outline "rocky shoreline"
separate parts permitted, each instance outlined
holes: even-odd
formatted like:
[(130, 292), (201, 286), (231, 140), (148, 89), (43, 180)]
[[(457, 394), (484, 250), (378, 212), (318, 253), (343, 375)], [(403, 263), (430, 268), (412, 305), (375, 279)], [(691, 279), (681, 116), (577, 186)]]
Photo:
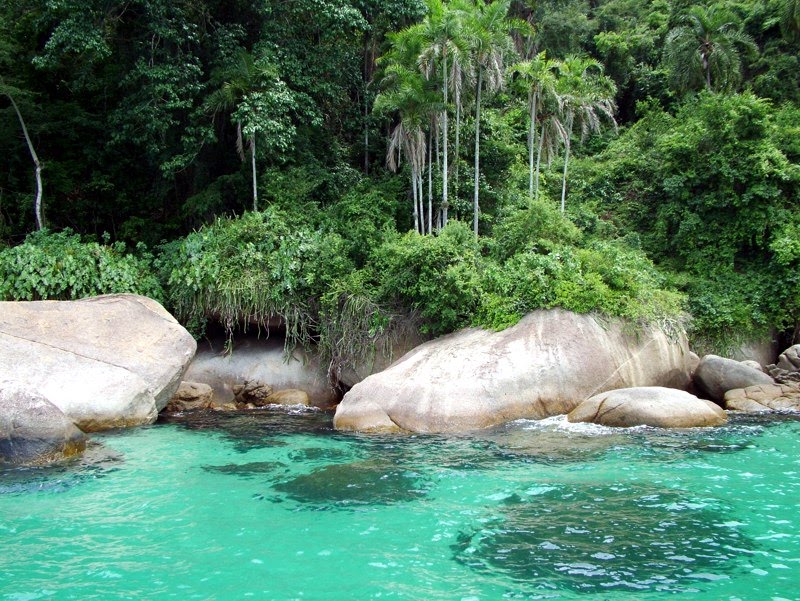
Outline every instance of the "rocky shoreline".
[(497, 333), (471, 328), (420, 344), (380, 372), (364, 367), (343, 397), (329, 380), (326, 368), (313, 356), (296, 350), (287, 360), (280, 340), (249, 340), (228, 354), (207, 344), (198, 352), (193, 338), (162, 306), (148, 298), (124, 294), (74, 301), (0, 302), (0, 466), (41, 465), (79, 454), (86, 447), (86, 432), (153, 423), (160, 412), (250, 410), (270, 406), (308, 406), (335, 410), (333, 426), (342, 431), (452, 433), (489, 427), (522, 418), (535, 419), (566, 414), (570, 422), (589, 422), (618, 427), (645, 425), (666, 428), (709, 427), (725, 424), (727, 411), (755, 412), (800, 411), (800, 344), (785, 350), (773, 365), (707, 355), (701, 359), (692, 353), (683, 334), (667, 336), (663, 331), (556, 309), (531, 313), (517, 325)]

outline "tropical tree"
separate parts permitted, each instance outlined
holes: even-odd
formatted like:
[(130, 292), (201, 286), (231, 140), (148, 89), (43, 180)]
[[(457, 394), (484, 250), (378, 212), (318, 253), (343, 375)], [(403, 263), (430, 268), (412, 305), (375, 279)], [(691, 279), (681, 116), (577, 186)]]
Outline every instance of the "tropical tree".
[(258, 211), (258, 198), (256, 156), (256, 139), (258, 134), (265, 134), (271, 148), (288, 148), (295, 130), (289, 115), (295, 104), (293, 94), (279, 77), (275, 66), (265, 59), (256, 59), (248, 52), (240, 49), (233, 63), (216, 72), (214, 78), (219, 82), (219, 87), (207, 98), (206, 105), (215, 115), (222, 111), (229, 113), (237, 128), (236, 149), (242, 162), (246, 161), (244, 145), (246, 139), (250, 155), (252, 178), (253, 211)]
[(565, 211), (566, 186), (568, 165), (570, 156), (572, 136), (576, 125), (579, 130), (582, 141), (590, 134), (600, 131), (602, 124), (601, 120), (604, 116), (616, 127), (614, 116), (615, 106), (614, 99), (616, 87), (612, 80), (602, 74), (602, 65), (596, 60), (584, 56), (570, 55), (562, 61), (559, 68), (559, 86), (558, 97), (564, 134), (565, 157), (562, 181), (561, 204), (561, 213)]
[[(375, 99), (373, 110), (379, 114), (399, 113), (399, 120), (392, 130), (387, 148), (387, 167), (393, 171), (398, 171), (403, 155), (408, 163), (411, 175), (414, 229), (419, 233), (426, 233), (424, 208), (423, 179), (426, 163), (426, 153), (429, 149), (426, 139), (426, 129), (441, 107), (437, 93), (429, 88), (428, 83), (418, 70), (409, 68), (399, 63), (393, 63), (386, 67), (386, 74), (383, 81), (384, 89)], [(432, 208), (429, 204), (428, 219), (428, 233), (432, 230), (431, 220)]]
[[(558, 61), (545, 58), (546, 54), (543, 50), (531, 59), (517, 63), (511, 67), (511, 71), (517, 78), (518, 85), (527, 93), (528, 105), (528, 140), (529, 182), (529, 197), (533, 199), (538, 198), (539, 165), (543, 145), (537, 144), (536, 129), (539, 110), (546, 99), (555, 99), (557, 80)], [(534, 156), (536, 147), (538, 147), (536, 166), (534, 169)], [(552, 137), (547, 148), (552, 148)], [(551, 113), (550, 118), (556, 118), (554, 113)]]
[(476, 0), (475, 9), (466, 15), (466, 28), (469, 45), (476, 74), (475, 89), (475, 142), (474, 165), (473, 216), (473, 233), (478, 236), (479, 210), (480, 138), (480, 130), (481, 96), (484, 89), (489, 93), (496, 92), (504, 86), (507, 59), (514, 53), (514, 44), (510, 35), (515, 23), (507, 17), (511, 0), (495, 0), (488, 4), (481, 0)]
[(786, 36), (795, 38), (800, 36), (800, 0), (782, 0), (781, 5), (781, 27)]
[[(426, 0), (428, 13), (422, 23), (413, 29), (421, 42), (421, 51), (418, 58), (419, 67), (428, 79), (439, 78), (442, 92), (441, 126), (443, 143), (442, 150), (442, 209), (443, 223), (446, 224), (449, 206), (448, 191), (448, 163), (449, 129), (448, 119), (449, 101), (449, 93), (452, 85), (460, 86), (463, 61), (466, 51), (464, 44), (462, 15), (460, 11), (452, 10), (441, 0)], [(460, 87), (456, 96), (460, 104)]]
[(14, 96), (18, 96), (24, 94), (21, 90), (6, 84), (0, 77), (0, 95), (5, 96), (9, 100), (14, 111), (19, 121), (24, 138), (29, 152), (34, 165), (34, 172), (36, 184), (36, 189), (34, 203), (34, 207), (35, 221), (37, 230), (41, 230), (44, 225), (42, 213), (42, 180), (41, 176), (42, 166), (34, 147), (25, 122)]
[(709, 90), (731, 90), (741, 81), (741, 52), (756, 53), (758, 49), (751, 37), (741, 31), (741, 26), (737, 18), (726, 7), (719, 5), (713, 5), (709, 7), (692, 6), (684, 19), (684, 24), (671, 30), (665, 39), (664, 60), (671, 67), (673, 83), (681, 90), (696, 90), (704, 87)]

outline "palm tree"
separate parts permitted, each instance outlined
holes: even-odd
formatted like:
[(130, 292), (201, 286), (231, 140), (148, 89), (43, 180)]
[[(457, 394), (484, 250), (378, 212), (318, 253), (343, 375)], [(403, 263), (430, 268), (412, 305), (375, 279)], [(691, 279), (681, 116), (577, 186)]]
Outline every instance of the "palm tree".
[(480, 136), (481, 95), (484, 89), (489, 93), (496, 92), (505, 85), (505, 70), (507, 58), (515, 51), (510, 33), (515, 24), (507, 17), (511, 0), (495, 0), (488, 4), (481, 0), (476, 0), (475, 9), (466, 15), (466, 19), (469, 42), (476, 73), (475, 98), (475, 132), (473, 214), (473, 229), (476, 237), (478, 233), (479, 213)]
[(796, 38), (800, 33), (800, 0), (782, 0), (781, 13), (781, 27), (785, 35), (790, 38)]
[[(438, 75), (441, 79), (441, 86), (443, 102), (441, 116), (443, 143), (442, 166), (442, 202), (443, 222), (446, 223), (449, 205), (448, 192), (448, 158), (449, 136), (448, 127), (449, 91), (454, 82), (459, 87), (462, 58), (465, 53), (462, 35), (462, 24), (460, 11), (452, 10), (440, 0), (426, 0), (428, 13), (417, 29), (422, 45), (418, 60), (419, 67), (429, 80)], [(460, 86), (456, 95), (458, 103), (460, 104)]]
[(0, 77), (0, 95), (7, 97), (11, 104), (19, 121), (30, 155), (35, 167), (34, 171), (36, 184), (36, 190), (34, 202), (34, 210), (36, 226), (37, 230), (41, 230), (44, 226), (42, 214), (42, 199), (43, 195), (42, 188), (42, 180), (41, 176), (42, 166), (34, 147), (21, 112), (15, 100), (14, 95), (21, 95), (22, 91), (8, 85)]
[[(520, 62), (512, 66), (511, 72), (516, 75), (527, 93), (529, 129), (528, 134), (529, 184), (529, 195), (530, 199), (538, 198), (539, 163), (543, 146), (538, 144), (539, 150), (535, 170), (534, 166), (534, 149), (537, 145), (536, 136), (537, 114), (543, 102), (548, 98), (555, 98), (557, 79), (556, 72), (559, 66), (559, 61), (547, 59), (546, 54), (543, 50), (532, 59)], [(548, 142), (548, 149), (552, 146)], [(555, 118), (554, 113), (550, 118)]]
[(613, 99), (617, 88), (612, 80), (602, 74), (602, 65), (594, 59), (573, 55), (565, 58), (559, 69), (559, 90), (558, 98), (564, 132), (565, 159), (562, 181), (561, 212), (565, 212), (566, 183), (568, 164), (570, 156), (572, 135), (576, 125), (580, 128), (582, 141), (591, 133), (599, 132), (601, 125), (601, 117), (607, 117), (615, 128), (614, 112), (616, 107)]
[(245, 159), (244, 143), (246, 138), (250, 154), (252, 177), (253, 211), (258, 211), (257, 171), (256, 166), (256, 134), (266, 129), (263, 114), (267, 105), (286, 105), (290, 103), (289, 94), (285, 84), (278, 77), (275, 67), (264, 60), (255, 60), (250, 53), (240, 50), (236, 56), (236, 60), (225, 68), (215, 72), (213, 78), (220, 82), (219, 87), (206, 99), (206, 108), (216, 116), (221, 111), (229, 113), (236, 122), (237, 133), (236, 149), (243, 163)]
[(679, 89), (694, 90), (703, 87), (709, 90), (729, 90), (736, 86), (741, 79), (741, 50), (750, 53), (757, 52), (757, 47), (750, 36), (741, 31), (738, 19), (725, 7), (718, 5), (708, 7), (692, 6), (684, 19), (684, 24), (671, 30), (665, 39), (664, 61), (671, 66), (673, 80)]
[[(375, 99), (373, 110), (379, 114), (400, 113), (399, 121), (391, 132), (387, 149), (387, 165), (393, 172), (398, 170), (402, 155), (409, 165), (411, 176), (414, 226), (418, 233), (426, 233), (423, 200), (423, 178), (426, 162), (426, 128), (441, 106), (436, 94), (427, 86), (427, 82), (416, 69), (410, 69), (399, 63), (391, 63), (386, 68), (386, 73), (382, 82), (384, 89)], [(432, 210), (429, 206), (429, 231)]]

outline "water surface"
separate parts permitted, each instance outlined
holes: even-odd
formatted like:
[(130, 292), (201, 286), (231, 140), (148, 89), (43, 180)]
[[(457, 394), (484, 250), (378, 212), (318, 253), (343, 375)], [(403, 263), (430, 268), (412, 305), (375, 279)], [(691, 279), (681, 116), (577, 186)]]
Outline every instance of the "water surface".
[(627, 599), (797, 599), (800, 589), (800, 421), (793, 417), (735, 418), (724, 428), (678, 431), (638, 428), (623, 430), (566, 423), (563, 417), (515, 423), (465, 436), (363, 436), (333, 432), (330, 414), (314, 412), (264, 412), (196, 415), (143, 428), (98, 435), (83, 458), (54, 468), (0, 471), (0, 599), (380, 599)]

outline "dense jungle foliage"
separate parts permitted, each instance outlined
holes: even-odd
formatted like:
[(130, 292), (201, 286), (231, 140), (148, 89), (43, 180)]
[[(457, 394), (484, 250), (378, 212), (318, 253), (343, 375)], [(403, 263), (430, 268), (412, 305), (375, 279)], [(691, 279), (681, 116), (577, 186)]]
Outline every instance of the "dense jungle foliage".
[(410, 328), (434, 336), (469, 325), (503, 329), (533, 309), (557, 307), (688, 329), (698, 351), (725, 351), (775, 330), (788, 340), (797, 334), (800, 315), (800, 2), (796, 0), (689, 1), (634, 0), (294, 0), (287, 2), (127, 0), (5, 0), (0, 15), (0, 299), (75, 298), (105, 292), (133, 291), (159, 299), (199, 336), (209, 326), (265, 329), (281, 317), (289, 344), (317, 344), (335, 368)]

